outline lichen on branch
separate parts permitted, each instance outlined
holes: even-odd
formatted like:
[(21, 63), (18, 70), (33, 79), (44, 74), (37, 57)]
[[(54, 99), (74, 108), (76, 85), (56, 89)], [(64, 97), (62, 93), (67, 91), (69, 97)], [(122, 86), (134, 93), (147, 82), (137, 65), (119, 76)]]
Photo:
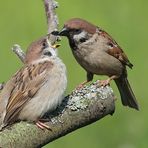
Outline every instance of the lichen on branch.
[[(71, 94), (67, 96), (59, 107), (53, 112), (45, 115), (45, 119), (50, 121), (45, 122), (52, 130), (42, 130), (38, 128), (35, 124), (21, 121), (22, 122), (17, 123), (5, 128), (0, 134), (0, 148), (6, 148), (4, 147), (11, 148), (13, 147), (18, 148), (38, 148), (48, 143), (77, 129), (92, 123), (102, 118), (107, 115), (114, 113), (115, 108), (114, 97), (112, 89), (108, 86), (104, 87), (98, 87), (98, 81), (94, 83), (79, 90), (74, 90)], [(46, 12), (48, 28), (48, 34), (58, 29), (58, 18), (54, 10), (58, 7), (58, 3), (53, 0), (44, 0), (45, 12)], [(24, 64), (25, 54), (19, 45), (14, 45), (12, 49)], [(50, 41), (52, 45), (57, 41), (57, 37), (53, 35), (50, 35)], [(4, 85), (0, 85), (1, 88)]]
[(105, 87), (98, 87), (98, 81), (88, 86), (86, 86), (80, 90), (75, 90), (70, 94), (72, 95), (67, 96), (59, 107), (53, 112), (49, 114), (47, 113), (44, 118), (50, 120), (46, 122), (45, 123), (52, 129), (50, 130), (43, 130), (39, 129), (34, 123), (21, 122), (13, 125), (9, 127), (4, 129), (0, 134), (0, 147), (6, 147), (8, 148), (13, 147), (17, 148), (19, 147), (24, 148), (28, 147), (29, 148), (33, 148), (40, 147), (48, 143), (77, 129), (92, 123), (102, 118), (107, 115), (111, 114), (111, 116), (114, 112), (115, 108), (113, 91), (112, 90), (109, 86)]

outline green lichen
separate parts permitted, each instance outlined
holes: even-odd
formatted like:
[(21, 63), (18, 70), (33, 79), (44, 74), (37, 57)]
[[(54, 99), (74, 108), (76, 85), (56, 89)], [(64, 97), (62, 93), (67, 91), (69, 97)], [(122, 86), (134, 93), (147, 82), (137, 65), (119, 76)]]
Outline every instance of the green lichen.
[(76, 111), (83, 110), (87, 108), (89, 103), (92, 103), (90, 102), (94, 100), (92, 99), (99, 99), (97, 98), (104, 100), (102, 99), (106, 99), (109, 97), (107, 96), (112, 96), (113, 92), (111, 88), (107, 86), (105, 87), (100, 87), (98, 86), (98, 82), (99, 81), (95, 82), (89, 86), (86, 86), (79, 90), (74, 90), (72, 94), (69, 97), (68, 106), (72, 111)]

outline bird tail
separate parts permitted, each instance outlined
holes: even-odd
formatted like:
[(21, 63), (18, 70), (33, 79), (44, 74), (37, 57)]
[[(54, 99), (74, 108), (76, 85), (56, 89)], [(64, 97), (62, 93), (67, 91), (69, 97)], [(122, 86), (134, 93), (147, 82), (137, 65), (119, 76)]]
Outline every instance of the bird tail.
[(115, 82), (119, 90), (121, 98), (122, 103), (124, 106), (128, 106), (137, 110), (139, 110), (139, 108), (138, 103), (134, 94), (131, 88), (127, 78), (126, 76), (121, 76), (117, 79), (115, 79)]

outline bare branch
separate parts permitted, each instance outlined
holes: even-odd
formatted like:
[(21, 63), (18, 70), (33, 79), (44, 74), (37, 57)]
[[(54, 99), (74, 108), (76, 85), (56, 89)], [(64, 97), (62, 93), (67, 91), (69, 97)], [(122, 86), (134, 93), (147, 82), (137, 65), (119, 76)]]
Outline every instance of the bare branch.
[(12, 47), (12, 51), (18, 56), (20, 60), (24, 63), (25, 59), (25, 54), (21, 48), (18, 44), (16, 44)]
[(59, 22), (58, 24), (58, 18), (56, 14), (55, 13), (55, 9), (58, 8), (58, 3), (53, 0), (44, 0), (44, 4), (47, 18), (48, 29), (48, 33), (50, 33), (55, 30), (57, 30)]
[(98, 88), (97, 84), (99, 83), (97, 82), (78, 91), (76, 89), (72, 94), (67, 97), (66, 97), (61, 106), (59, 106), (57, 110), (49, 115), (45, 115), (50, 119), (50, 121), (45, 123), (50, 127), (51, 127), (52, 131), (48, 130), (43, 130), (39, 129), (36, 125), (25, 122), (21, 122), (14, 125), (8, 129), (4, 129), (0, 134), (0, 147), (4, 148), (5, 147), (9, 148), (13, 147), (30, 148), (35, 148), (40, 147), (52, 141), (73, 131), (77, 129), (92, 123), (100, 119), (109, 114), (113, 114), (115, 108), (113, 90), (109, 87), (102, 87)]
[[(16, 45), (13, 45), (12, 50), (24, 64), (25, 61), (25, 54), (21, 48), (18, 44), (14, 44)], [(4, 86), (4, 82), (2, 83), (0, 83), (0, 92), (2, 90)]]
[(44, 0), (45, 11), (46, 13), (47, 18), (48, 30), (48, 34), (50, 34), (50, 38), (51, 44), (54, 44), (58, 39), (58, 37), (51, 34), (51, 32), (55, 31), (59, 28), (58, 27), (59, 22), (58, 24), (58, 18), (55, 12), (55, 9), (58, 8), (58, 3), (54, 0)]
[[(6, 127), (0, 134), (0, 147), (5, 148), (3, 147), (12, 148), (10, 147), (33, 148), (40, 147), (48, 143), (77, 129), (92, 123), (100, 119), (109, 114), (113, 115), (115, 108), (114, 97), (112, 89), (109, 87), (97, 87), (98, 82), (93, 84), (85, 87), (81, 90), (76, 90), (70, 95), (65, 98), (62, 104), (58, 107), (56, 111), (45, 115), (45, 119), (49, 119), (49, 122), (45, 122), (50, 128), (51, 126), (52, 131), (39, 129), (35, 124), (24, 122), (17, 123), (9, 127)], [(58, 27), (58, 19), (54, 9), (58, 7), (58, 3), (53, 0), (44, 0), (44, 4), (47, 18), (48, 30), (48, 34), (50, 34), (50, 40), (52, 45), (57, 41), (57, 37), (51, 34), (52, 31), (56, 31)], [(19, 45), (14, 45), (12, 49), (16, 55), (20, 58), (24, 64), (25, 54), (22, 50)]]
[[(50, 40), (51, 44), (53, 44), (60, 38), (57, 36), (55, 36), (51, 34), (50, 33), (58, 29), (58, 18), (55, 12), (55, 9), (58, 8), (58, 3), (54, 0), (44, 0), (45, 11), (46, 13), (47, 18), (48, 30), (48, 34), (50, 34)], [(18, 56), (20, 60), (24, 63), (25, 58), (25, 54), (19, 45), (15, 44), (12, 48), (12, 51)]]

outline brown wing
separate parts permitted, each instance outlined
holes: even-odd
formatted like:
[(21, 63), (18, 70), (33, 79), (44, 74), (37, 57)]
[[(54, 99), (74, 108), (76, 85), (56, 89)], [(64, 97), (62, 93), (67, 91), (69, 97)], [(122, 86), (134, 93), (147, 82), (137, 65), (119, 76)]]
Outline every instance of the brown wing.
[(109, 50), (107, 51), (108, 53), (109, 54), (113, 56), (119, 60), (125, 65), (129, 66), (131, 69), (133, 66), (128, 59), (128, 58), (124, 52), (114, 39), (106, 32), (103, 30), (99, 28), (98, 27), (99, 32), (98, 30), (99, 35), (105, 36), (103, 37), (106, 38), (108, 41), (107, 45), (109, 46)]
[(34, 96), (38, 91), (42, 85), (46, 82), (47, 71), (48, 69), (48, 73), (51, 68), (52, 70), (53, 63), (52, 63), (48, 61), (38, 64), (35, 65), (35, 64), (24, 66), (21, 70), (16, 73), (12, 79), (15, 79), (15, 86), (11, 91), (10, 95), (6, 109), (6, 114), (4, 119), (4, 123), (8, 123), (6, 124), (12, 123), (16, 121), (20, 111), (21, 111), (24, 106), (30, 99), (34, 97)]

